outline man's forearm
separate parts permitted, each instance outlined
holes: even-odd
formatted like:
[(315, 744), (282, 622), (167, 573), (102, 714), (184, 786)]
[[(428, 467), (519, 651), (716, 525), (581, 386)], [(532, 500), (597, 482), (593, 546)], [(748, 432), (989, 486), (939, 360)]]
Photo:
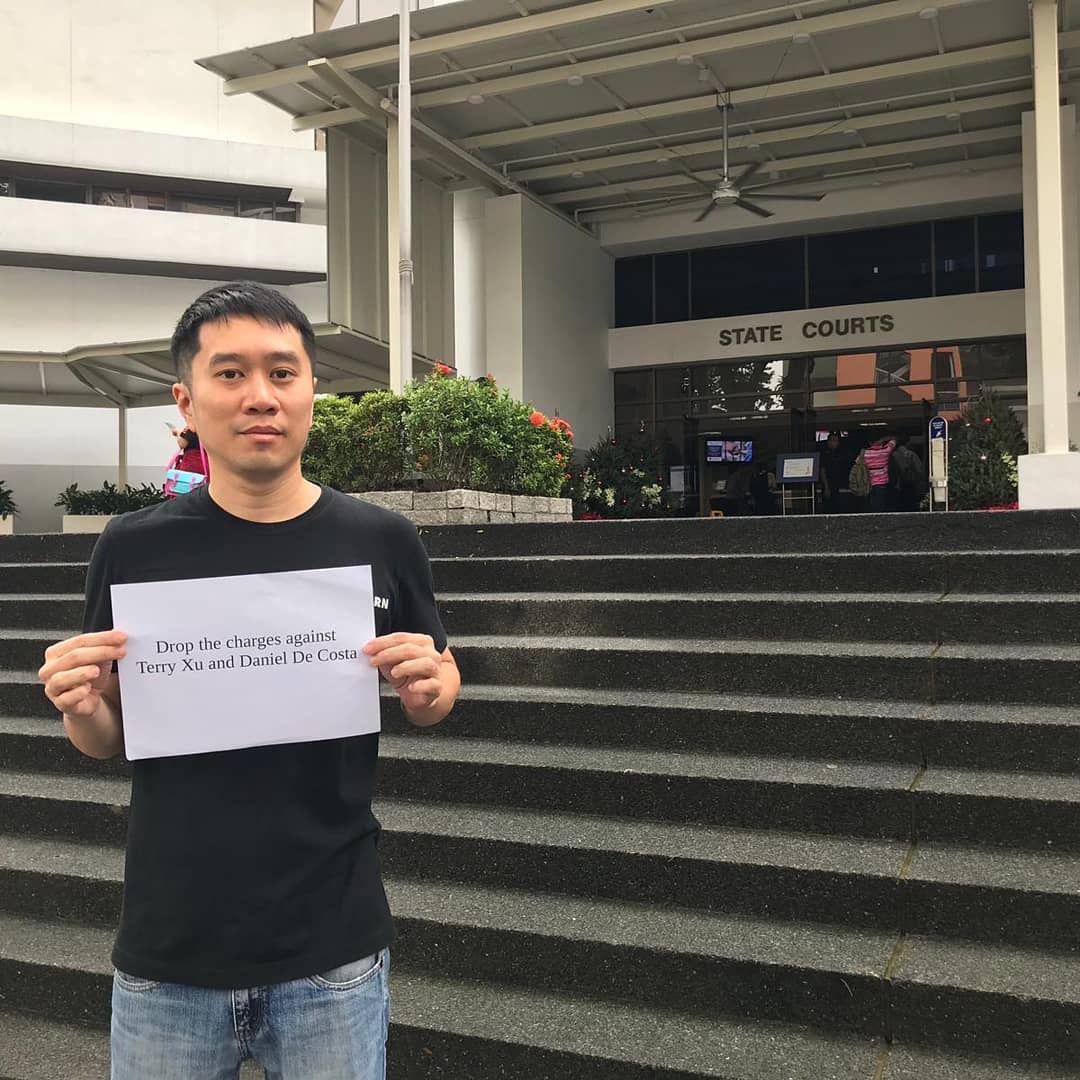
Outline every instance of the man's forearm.
[(63, 721), (66, 734), (73, 745), (85, 755), (98, 759), (107, 759), (122, 753), (124, 746), (120, 707), (102, 694), (99, 707), (92, 716), (86, 717), (64, 714)]

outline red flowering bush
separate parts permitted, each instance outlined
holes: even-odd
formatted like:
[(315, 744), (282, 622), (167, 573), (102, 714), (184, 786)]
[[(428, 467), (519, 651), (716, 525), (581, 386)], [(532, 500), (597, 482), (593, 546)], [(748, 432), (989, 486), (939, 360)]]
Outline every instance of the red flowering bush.
[(457, 379), (449, 366), (438, 364), (429, 377), (410, 385), (401, 395), (385, 391), (372, 392), (355, 401), (348, 398), (322, 398), (315, 402), (315, 418), (304, 461), (306, 476), (345, 491), (382, 490), (412, 486), (419, 478), (431, 489), (473, 488), (502, 493), (559, 496), (568, 489), (574, 437), (570, 424), (558, 417), (551, 418), (499, 390), (491, 375), (478, 380)]

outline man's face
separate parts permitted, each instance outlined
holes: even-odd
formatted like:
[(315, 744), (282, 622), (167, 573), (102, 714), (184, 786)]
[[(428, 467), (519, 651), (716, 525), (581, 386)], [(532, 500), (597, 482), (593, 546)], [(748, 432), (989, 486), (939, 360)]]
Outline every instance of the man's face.
[(267, 479), (290, 471), (299, 461), (311, 426), (315, 384), (312, 367), (298, 330), (291, 326), (278, 326), (244, 316), (200, 326), (199, 352), (193, 357), (190, 387), (178, 382), (173, 393), (189, 427), (197, 433), (215, 467), (244, 478)]
[(840, 443), (840, 439), (836, 436), (830, 436), (827, 443), (829, 450), (838, 450)]

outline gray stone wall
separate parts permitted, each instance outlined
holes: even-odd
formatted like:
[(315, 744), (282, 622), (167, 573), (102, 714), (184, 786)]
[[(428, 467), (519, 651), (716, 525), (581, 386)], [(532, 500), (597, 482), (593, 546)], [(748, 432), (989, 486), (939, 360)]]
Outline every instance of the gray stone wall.
[(572, 503), (570, 499), (500, 494), (464, 489), (436, 492), (391, 491), (354, 493), (353, 497), (399, 512), (418, 525), (469, 524), (540, 522), (568, 522), (572, 520)]

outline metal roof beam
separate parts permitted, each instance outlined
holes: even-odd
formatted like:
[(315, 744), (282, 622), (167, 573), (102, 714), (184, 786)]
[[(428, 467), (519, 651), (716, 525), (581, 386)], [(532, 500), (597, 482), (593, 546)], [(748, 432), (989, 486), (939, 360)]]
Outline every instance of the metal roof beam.
[[(499, 194), (524, 193), (524, 188), (478, 159), (469, 152), (414, 117), (412, 125), (418, 144), (442, 163), (455, 169), (465, 177)], [(309, 66), (323, 85), (346, 101), (357, 119), (373, 119), (383, 123), (389, 118), (397, 118), (398, 107), (391, 101), (341, 67), (338, 61), (326, 57), (310, 61)], [(319, 115), (334, 118), (337, 113)]]
[[(592, 2), (468, 28), (414, 41), (410, 54), (414, 58), (499, 42), (526, 35), (576, 25), (598, 19), (658, 7), (678, 0), (595, 0)], [(260, 92), (287, 85), (314, 81), (315, 76), (307, 65), (295, 65), (266, 73), (229, 79), (224, 82), (224, 92), (229, 95)], [(345, 54), (334, 59), (343, 70), (350, 71), (398, 62), (398, 48), (396, 44)]]
[[(905, 183), (947, 175), (955, 177), (957, 162), (948, 162), (915, 167), (911, 162), (894, 169), (870, 169), (788, 181), (793, 189), (798, 183), (829, 194), (842, 192), (866, 185), (877, 177), (884, 184)], [(692, 207), (695, 214), (700, 211), (701, 193), (688, 193), (667, 198), (655, 196), (629, 199), (622, 203), (578, 210), (577, 215), (582, 222), (599, 223), (630, 220), (646, 216), (659, 216), (665, 209), (671, 214), (686, 212)], [(1018, 153), (973, 159), (964, 163), (964, 168), (974, 173), (980, 173), (1019, 167), (1022, 158)]]
[[(822, 121), (780, 129), (766, 130), (731, 137), (729, 144), (730, 150), (745, 149), (751, 144), (765, 145), (812, 138), (838, 129), (864, 131), (882, 127), (942, 118), (948, 113), (966, 114), (1024, 105), (1033, 101), (1033, 91), (1029, 89), (1002, 94), (946, 102), (903, 110), (846, 117), (823, 125)], [(635, 152), (587, 158), (546, 166), (510, 172), (514, 178), (526, 182), (571, 176), (575, 171), (596, 172), (628, 166), (654, 163), (664, 156), (690, 158), (723, 151), (723, 139), (668, 145)]]
[[(573, 63), (416, 94), (414, 104), (420, 109), (465, 102), (474, 95), (493, 96), (565, 82), (570, 74), (586, 78), (673, 62), (683, 55), (698, 57), (736, 51), (779, 42), (790, 41), (794, 33), (817, 34), (859, 26), (863, 27), (917, 15), (926, 5), (925, 0), (878, 0), (872, 3), (830, 14), (814, 16), (652, 48)], [(968, 6), (981, 0), (937, 0), (937, 9)]]
[[(1020, 124), (1004, 127), (931, 138), (892, 143), (769, 161), (765, 167), (765, 172), (778, 173), (790, 170), (874, 159), (1021, 138)], [(697, 178), (681, 173), (671, 175), (553, 193), (546, 196), (546, 200), (556, 205), (595, 200), (633, 192), (666, 190), (693, 186), (703, 180), (707, 182), (720, 179), (720, 174), (716, 169), (696, 173)], [(813, 177), (808, 177), (806, 182), (813, 183)]]
[[(750, 105), (758, 102), (934, 73), (966, 67), (1027, 58), (1031, 55), (1030, 39), (1025, 38), (991, 45), (870, 66), (823, 75), (730, 90), (732, 106)], [(630, 125), (634, 123), (715, 110), (717, 96), (711, 92), (706, 95), (538, 124), (531, 127), (507, 129), (464, 138), (460, 145), (473, 150), (514, 145), (583, 132)], [(1080, 47), (1080, 31), (1073, 31), (1060, 36), (1062, 50)]]

